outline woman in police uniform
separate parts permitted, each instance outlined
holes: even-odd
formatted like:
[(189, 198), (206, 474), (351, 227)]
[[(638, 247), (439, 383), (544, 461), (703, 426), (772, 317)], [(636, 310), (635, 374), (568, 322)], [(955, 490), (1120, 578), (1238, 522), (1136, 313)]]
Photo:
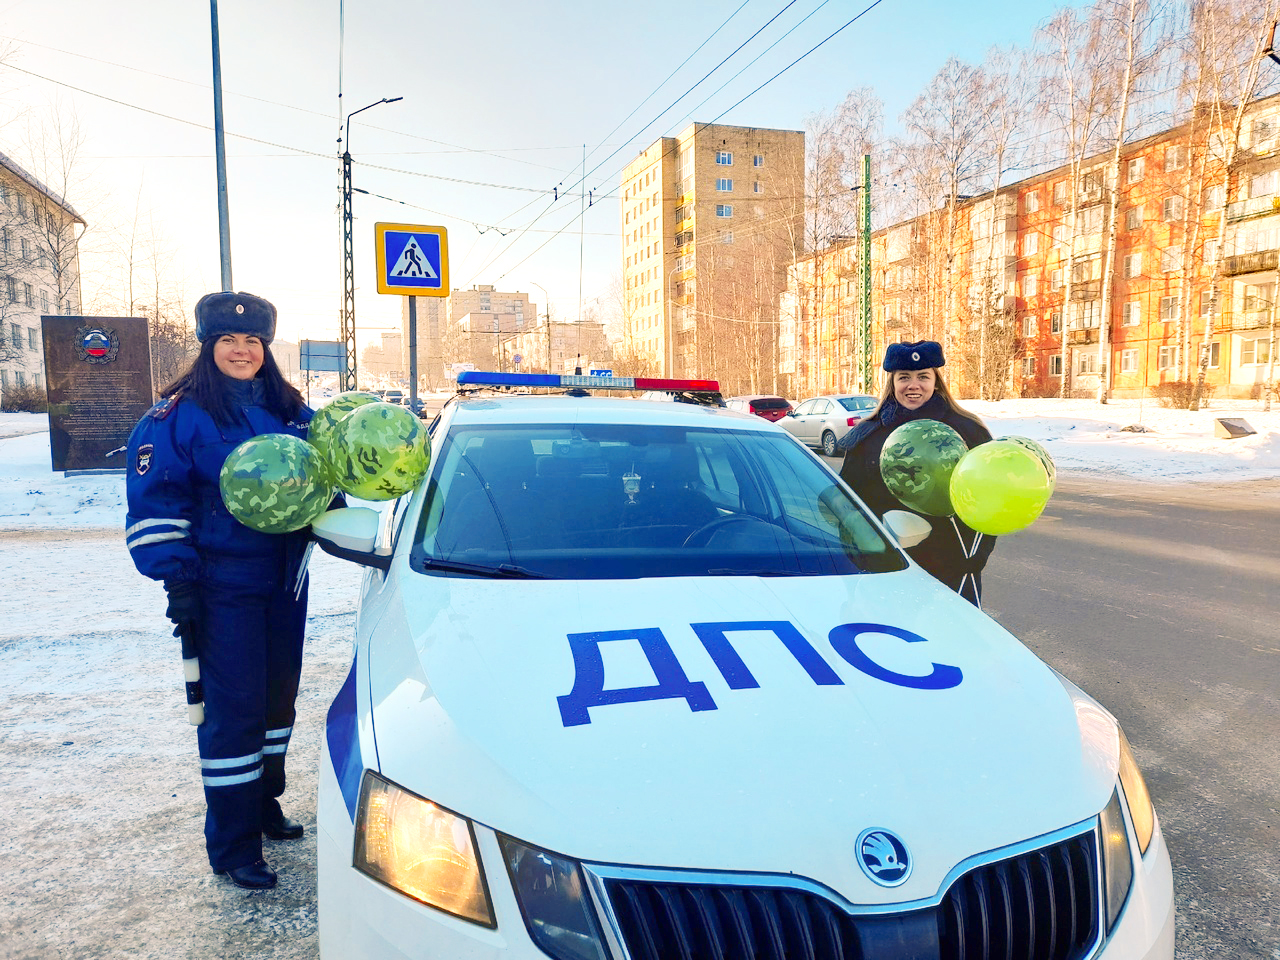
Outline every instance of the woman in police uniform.
[[(839, 442), (838, 448), (846, 452), (840, 476), (879, 517), (891, 510), (903, 510), (908, 508), (889, 491), (882, 478), (879, 465), (881, 451), (890, 433), (905, 422), (923, 419), (937, 420), (955, 429), (970, 449), (993, 438), (979, 419), (955, 403), (943, 379), (941, 369), (945, 363), (941, 346), (932, 340), (913, 343), (889, 344), (881, 367), (890, 374), (878, 405)], [(906, 552), (934, 577), (980, 608), (981, 573), (995, 545), (995, 537), (977, 533), (956, 517), (923, 516), (934, 529), (924, 541)]]
[(245, 293), (222, 292), (205, 295), (194, 308), (200, 355), (134, 428), (128, 447), (126, 542), (139, 572), (163, 583), (168, 596), (167, 616), (176, 624), (174, 634), (191, 636), (200, 663), (206, 717), (197, 732), (206, 804), (205, 837), (211, 867), (239, 886), (254, 889), (273, 888), (277, 875), (263, 860), (261, 839), (286, 840), (301, 838), (303, 826), (285, 817), (278, 801), (285, 788), (284, 760), (295, 716), (294, 705), (300, 677), (307, 598), (305, 582), (295, 594), (295, 582), (308, 535), (305, 530), (285, 535), (263, 534), (241, 524), (227, 512), (219, 493), (219, 473), (227, 456), (239, 443), (262, 433), (290, 433), (304, 438), (311, 414), (297, 389), (284, 380), (270, 352), (277, 312), (268, 301)]

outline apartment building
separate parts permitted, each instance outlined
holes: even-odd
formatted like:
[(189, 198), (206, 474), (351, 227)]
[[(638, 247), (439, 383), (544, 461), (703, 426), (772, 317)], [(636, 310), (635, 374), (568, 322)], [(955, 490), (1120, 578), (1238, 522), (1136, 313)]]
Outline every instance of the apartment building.
[[(503, 332), (521, 331), (537, 322), (529, 293), (496, 290), (494, 286), (481, 284), (465, 290), (453, 289), (447, 298), (433, 297), (416, 297), (414, 306), (417, 318), (416, 341), (420, 382), (422, 389), (434, 389), (444, 384), (449, 363), (470, 361), (455, 355), (463, 339), (462, 319), (474, 315), (464, 328), (467, 334), (492, 331), (493, 317), (500, 317)], [(409, 298), (405, 297), (401, 312), (402, 366), (406, 376), (409, 368), (408, 348), (409, 340)]]
[(0, 288), (0, 396), (11, 387), (46, 388), (40, 321), (41, 315), (77, 315), (81, 309), (77, 227), (84, 227), (84, 221), (69, 204), (8, 157), (0, 153), (0, 275), (3, 279)]
[(683, 377), (716, 377), (729, 392), (772, 390), (776, 375), (777, 301), (786, 284), (787, 269), (803, 246), (804, 174), (804, 132), (694, 123), (675, 137), (664, 137), (652, 144), (623, 170), (621, 188), (623, 283), (623, 337), (618, 364), (629, 364), (631, 373)]
[[(872, 244), (873, 339), (877, 356), (887, 342), (931, 338), (947, 345), (949, 378), (965, 396), (1096, 396), (1103, 381), (1112, 397), (1136, 397), (1196, 379), (1202, 350), (1207, 359), (1206, 382), (1218, 397), (1256, 397), (1276, 379), (1275, 320), (1280, 261), (1280, 102), (1280, 95), (1250, 104), (1229, 176), (1227, 133), (1201, 118), (1125, 145), (1116, 175), (1110, 154), (1091, 157), (1074, 170), (1067, 165), (1003, 187), (996, 193), (961, 199), (950, 233), (945, 208), (875, 232)], [(793, 264), (780, 322), (779, 357), (808, 350), (807, 365), (797, 363), (798, 381), (809, 390), (850, 388), (843, 357), (853, 336), (840, 292), (841, 278), (854, 271), (853, 248), (838, 243)], [(829, 269), (814, 267), (824, 257)]]

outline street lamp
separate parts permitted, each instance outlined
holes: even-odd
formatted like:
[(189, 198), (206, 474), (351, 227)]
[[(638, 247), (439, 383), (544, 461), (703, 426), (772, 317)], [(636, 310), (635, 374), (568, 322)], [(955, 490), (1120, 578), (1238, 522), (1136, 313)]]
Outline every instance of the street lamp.
[(342, 158), (343, 225), (344, 281), (342, 324), (342, 336), (345, 344), (346, 366), (344, 377), (344, 390), (355, 390), (357, 384), (354, 306), (353, 225), (352, 202), (351, 157), (349, 150), (349, 126), (352, 117), (377, 105), (400, 101), (402, 97), (382, 99), (352, 112), (346, 118), (343, 142), (344, 150)]
[(551, 322), (549, 309), (550, 305), (550, 299), (549, 294), (543, 286), (535, 281), (530, 281), (531, 284), (538, 287), (544, 294), (546, 305), (546, 313), (544, 314), (547, 327), (547, 358), (546, 363), (548, 375), (552, 372), (551, 368), (552, 358), (552, 339)]

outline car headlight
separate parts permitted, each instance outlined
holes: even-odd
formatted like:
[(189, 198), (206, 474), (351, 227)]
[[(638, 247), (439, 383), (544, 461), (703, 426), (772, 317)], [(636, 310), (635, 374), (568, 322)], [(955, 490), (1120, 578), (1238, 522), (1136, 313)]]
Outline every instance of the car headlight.
[(1142, 774), (1137, 764), (1123, 730), (1119, 730), (1120, 759), (1119, 776), (1133, 825), (1140, 853), (1145, 855), (1153, 837), (1155, 818), (1153, 805)]
[(470, 821), (402, 788), (371, 771), (365, 771), (356, 816), (353, 866), (371, 877), (412, 898), (469, 921), (491, 927), (496, 927)]
[(1113, 792), (1111, 800), (1100, 815), (1100, 821), (1103, 861), (1103, 876), (1106, 910), (1106, 928), (1109, 934), (1119, 917), (1129, 893), (1133, 878), (1133, 867), (1128, 838), (1121, 807), (1119, 790)]
[(606, 960), (594, 911), (588, 896), (581, 868), (577, 862), (525, 844), (512, 838), (500, 835), (499, 840), (520, 908), (531, 937), (542, 950), (557, 960)]

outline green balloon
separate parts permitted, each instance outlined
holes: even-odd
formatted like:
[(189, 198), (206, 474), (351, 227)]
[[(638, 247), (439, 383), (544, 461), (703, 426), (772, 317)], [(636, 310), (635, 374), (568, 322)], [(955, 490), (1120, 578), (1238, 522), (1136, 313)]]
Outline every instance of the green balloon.
[(948, 516), (955, 512), (951, 504), (950, 485), (952, 472), (968, 449), (960, 435), (948, 425), (932, 419), (923, 419), (905, 423), (894, 430), (887, 438), (881, 452), (880, 461), (881, 476), (890, 492), (909, 508), (917, 512), (937, 516)]
[(233, 517), (246, 526), (265, 533), (281, 534), (303, 529), (326, 510), (334, 495), (334, 484), (329, 464), (316, 448), (305, 440), (289, 434), (267, 434), (254, 437), (238, 445), (226, 458), (219, 474), (219, 486), (223, 502)]
[(344, 491), (360, 499), (378, 501), (394, 499), (414, 489), (425, 475), (430, 462), (430, 448), (426, 430), (419, 418), (405, 407), (384, 402), (364, 404), (345, 416), (335, 426), (330, 447), (330, 457), (337, 485)]
[(1005, 438), (980, 445), (964, 455), (951, 476), (951, 498), (958, 518), (974, 530), (988, 535), (1003, 535), (1023, 529), (1035, 521), (1050, 498), (1053, 486), (1045, 466), (1037, 455), (1023, 444)]
[(379, 398), (375, 394), (359, 391), (349, 391), (338, 394), (316, 411), (308, 429), (307, 440), (329, 458), (333, 430), (337, 423), (348, 414), (362, 405), (379, 402)]
[(1043, 445), (1028, 438), (1016, 436), (1001, 437), (1000, 439), (1016, 443), (1031, 451), (1041, 462), (1045, 468), (1050, 482), (1051, 490), (1056, 484), (1056, 468), (1050, 455)]

